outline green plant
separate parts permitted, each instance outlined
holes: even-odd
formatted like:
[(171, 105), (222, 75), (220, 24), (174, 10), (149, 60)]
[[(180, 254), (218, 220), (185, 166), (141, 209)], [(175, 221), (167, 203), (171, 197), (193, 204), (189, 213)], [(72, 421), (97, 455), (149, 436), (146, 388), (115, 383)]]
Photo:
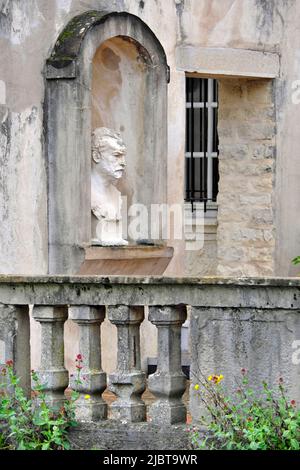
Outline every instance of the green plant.
[(300, 256), (296, 256), (298, 257), (295, 257), (292, 261), (293, 264), (296, 265), (300, 264)]
[(202, 417), (202, 424), (206, 425), (208, 429), (206, 437), (202, 438), (199, 431), (195, 427), (191, 432), (192, 447), (200, 449), (247, 450), (300, 450), (300, 410), (297, 410), (295, 400), (288, 401), (282, 377), (280, 378), (275, 390), (269, 388), (266, 382), (262, 383), (262, 393), (259, 397), (251, 388), (250, 389), (246, 369), (241, 370), (242, 377), (237, 381), (237, 388), (234, 394), (230, 398), (226, 396), (222, 382), (223, 376), (211, 376), (207, 379), (202, 377), (194, 387), (207, 411), (207, 417)]
[(70, 397), (60, 409), (56, 410), (48, 404), (47, 396), (45, 393), (45, 387), (40, 381), (36, 372), (32, 370), (33, 391), (34, 399), (28, 399), (19, 384), (19, 378), (16, 377), (13, 371), (13, 361), (7, 361), (5, 366), (1, 372), (2, 378), (0, 404), (0, 449), (33, 450), (68, 450), (70, 446), (67, 435), (68, 428), (77, 424), (75, 420), (75, 402), (79, 396), (76, 392), (72, 392)]

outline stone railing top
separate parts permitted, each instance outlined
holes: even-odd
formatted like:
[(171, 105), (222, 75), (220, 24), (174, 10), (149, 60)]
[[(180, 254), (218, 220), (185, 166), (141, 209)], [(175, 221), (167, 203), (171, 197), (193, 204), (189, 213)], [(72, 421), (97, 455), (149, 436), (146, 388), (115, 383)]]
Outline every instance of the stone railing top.
[(0, 303), (20, 305), (28, 304), (45, 305), (116, 305), (120, 304), (131, 305), (174, 305), (183, 304), (206, 307), (222, 307), (276, 309), (300, 309), (300, 278), (267, 278), (259, 277), (255, 278), (211, 277), (194, 278), (190, 277), (166, 277), (156, 276), (142, 277), (131, 277), (112, 276), (108, 277), (94, 276), (26, 276), (0, 275)]
[(183, 277), (174, 276), (170, 277), (164, 276), (120, 276), (116, 275), (106, 276), (95, 275), (91, 276), (87, 275), (10, 275), (0, 274), (0, 286), (12, 283), (20, 285), (25, 284), (88, 284), (117, 285), (121, 284), (128, 285), (144, 284), (157, 285), (211, 285), (261, 286), (278, 287), (300, 287), (300, 277), (234, 277), (214, 276), (192, 277), (187, 276)]

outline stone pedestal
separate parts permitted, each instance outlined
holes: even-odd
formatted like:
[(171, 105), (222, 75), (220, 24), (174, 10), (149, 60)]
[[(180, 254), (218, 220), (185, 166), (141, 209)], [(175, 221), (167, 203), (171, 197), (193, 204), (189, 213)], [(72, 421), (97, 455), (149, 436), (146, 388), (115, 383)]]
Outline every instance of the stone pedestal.
[(149, 307), (149, 319), (158, 329), (158, 360), (157, 371), (153, 374), (149, 376), (148, 383), (149, 390), (156, 396), (157, 400), (150, 408), (149, 413), (152, 422), (164, 424), (172, 424), (186, 421), (186, 408), (181, 399), (186, 387), (186, 378), (183, 373), (181, 367), (181, 327), (186, 319), (186, 306), (159, 306)]
[(157, 245), (150, 246), (144, 245), (132, 245), (130, 246), (124, 246), (104, 247), (94, 246), (90, 247), (85, 250), (85, 260), (81, 266), (78, 274), (82, 275), (160, 275), (164, 273), (172, 258), (174, 251), (173, 247), (168, 247)]
[(106, 387), (106, 374), (102, 371), (101, 364), (101, 343), (100, 328), (105, 316), (105, 307), (75, 306), (69, 308), (69, 317), (79, 325), (79, 352), (81, 359), (76, 366), (80, 368), (80, 383), (76, 383), (76, 375), (71, 381), (72, 388), (81, 394), (76, 403), (76, 418), (83, 421), (94, 421), (107, 418), (107, 405), (104, 401), (101, 396)]
[(117, 371), (109, 376), (109, 388), (117, 397), (117, 401), (111, 405), (112, 418), (132, 422), (137, 422), (146, 420), (146, 407), (144, 403), (140, 398), (145, 389), (146, 382), (145, 375), (141, 370), (140, 345), (140, 325), (144, 318), (144, 307), (131, 307), (123, 305), (118, 306), (109, 307), (108, 312), (109, 320), (118, 328), (118, 344), (117, 367)]

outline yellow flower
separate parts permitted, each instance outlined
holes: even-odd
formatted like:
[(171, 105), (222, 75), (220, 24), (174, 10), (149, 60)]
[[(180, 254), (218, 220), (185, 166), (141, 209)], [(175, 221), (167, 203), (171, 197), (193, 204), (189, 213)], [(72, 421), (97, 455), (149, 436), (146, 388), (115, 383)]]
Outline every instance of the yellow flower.
[(217, 384), (222, 381), (224, 377), (221, 373), (220, 375), (212, 375), (208, 376), (208, 381), (213, 381), (214, 384)]
[(91, 398), (90, 395), (86, 394), (84, 398), (87, 400)]
[(224, 376), (221, 374), (219, 375), (215, 375), (213, 379), (214, 379), (214, 383), (218, 384), (223, 380)]
[(194, 387), (195, 390), (199, 390), (199, 384), (196, 384)]

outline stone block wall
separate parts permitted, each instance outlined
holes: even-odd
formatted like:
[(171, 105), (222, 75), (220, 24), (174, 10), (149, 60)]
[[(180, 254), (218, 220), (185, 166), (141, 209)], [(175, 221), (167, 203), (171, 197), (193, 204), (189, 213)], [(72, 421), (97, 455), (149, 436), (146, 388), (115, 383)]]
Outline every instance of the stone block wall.
[[(194, 420), (199, 420), (205, 411), (198, 392), (194, 390), (193, 384), (203, 380), (202, 373), (206, 378), (212, 374), (223, 374), (225, 390), (228, 396), (233, 396), (242, 380), (241, 369), (246, 368), (250, 387), (261, 395), (263, 387), (262, 381), (266, 381), (270, 387), (276, 389), (279, 377), (282, 377), (290, 399), (295, 399), (299, 404), (300, 395), (299, 386), (300, 370), (297, 356), (295, 361), (296, 350), (295, 346), (300, 337), (300, 317), (298, 311), (289, 309), (239, 308), (235, 307), (227, 308), (210, 308), (194, 307), (191, 313), (191, 340), (192, 360), (191, 377), (192, 381), (190, 403), (190, 409)], [(252, 297), (256, 300), (257, 296), (254, 288)], [(270, 299), (274, 296), (270, 289), (268, 293)], [(286, 295), (283, 289), (282, 296)]]
[(272, 85), (272, 80), (233, 79), (219, 80), (219, 114), (218, 129), (220, 145), (219, 165), (218, 224), (217, 236), (218, 254), (218, 274), (240, 276), (272, 275), (274, 271), (274, 249), (275, 243), (273, 202), (272, 197), (274, 178), (275, 156), (275, 109)]

